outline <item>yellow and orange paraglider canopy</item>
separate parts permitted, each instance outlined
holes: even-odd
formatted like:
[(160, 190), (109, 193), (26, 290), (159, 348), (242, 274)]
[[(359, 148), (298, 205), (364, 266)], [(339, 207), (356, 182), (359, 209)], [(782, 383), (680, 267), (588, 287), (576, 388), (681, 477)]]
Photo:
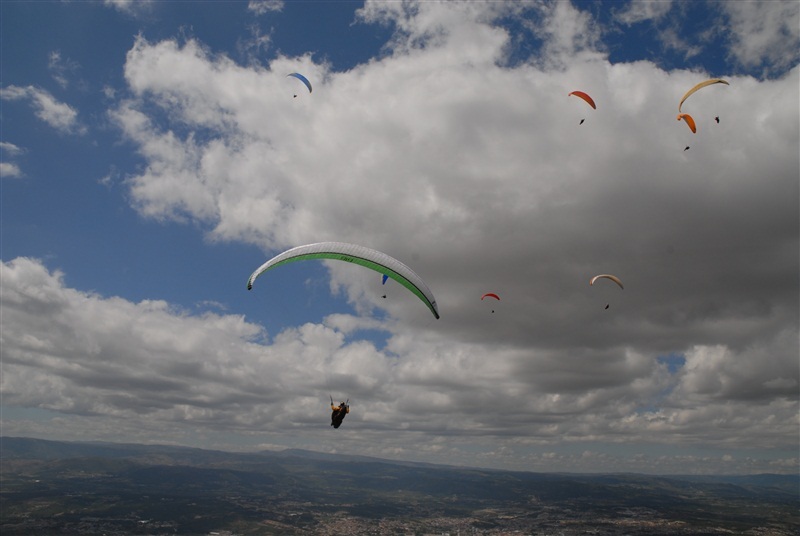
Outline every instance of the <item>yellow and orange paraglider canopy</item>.
[(714, 79), (710, 79), (703, 82), (699, 83), (686, 92), (682, 98), (679, 103), (679, 114), (682, 110), (682, 105), (688, 98), (690, 96), (699, 90), (710, 85), (717, 84), (722, 84), (729, 85), (729, 83), (722, 79), (716, 78)]

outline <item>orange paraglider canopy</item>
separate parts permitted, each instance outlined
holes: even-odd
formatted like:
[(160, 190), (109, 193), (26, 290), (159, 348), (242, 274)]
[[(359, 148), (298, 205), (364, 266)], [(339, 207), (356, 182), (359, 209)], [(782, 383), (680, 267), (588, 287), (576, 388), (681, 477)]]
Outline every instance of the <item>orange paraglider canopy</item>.
[(681, 113), (677, 115), (677, 119), (679, 122), (682, 118), (683, 119), (689, 127), (693, 133), (696, 133), (696, 127), (695, 123), (693, 119), (689, 114), (685, 113)]
[(576, 96), (582, 99), (588, 103), (593, 109), (597, 109), (594, 101), (587, 93), (580, 91), (573, 91), (567, 96)]

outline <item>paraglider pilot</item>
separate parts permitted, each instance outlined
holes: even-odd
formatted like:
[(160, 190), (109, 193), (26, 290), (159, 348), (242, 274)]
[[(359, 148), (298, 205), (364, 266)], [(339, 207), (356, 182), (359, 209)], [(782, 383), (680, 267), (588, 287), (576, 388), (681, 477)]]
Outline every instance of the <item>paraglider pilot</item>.
[(344, 418), (349, 412), (349, 404), (346, 402), (341, 402), (339, 406), (335, 406), (331, 396), (331, 408), (332, 412), (331, 421), (331, 426), (337, 429), (340, 427)]

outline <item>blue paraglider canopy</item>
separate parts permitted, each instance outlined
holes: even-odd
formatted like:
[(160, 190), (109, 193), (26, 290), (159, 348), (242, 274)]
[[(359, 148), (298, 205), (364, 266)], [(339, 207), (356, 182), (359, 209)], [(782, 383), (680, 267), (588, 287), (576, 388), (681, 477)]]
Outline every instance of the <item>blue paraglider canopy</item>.
[(308, 89), (310, 94), (312, 91), (312, 87), (310, 82), (306, 77), (299, 73), (294, 72), (296, 73), (291, 73), (286, 77), (294, 77), (298, 79), (304, 83)]

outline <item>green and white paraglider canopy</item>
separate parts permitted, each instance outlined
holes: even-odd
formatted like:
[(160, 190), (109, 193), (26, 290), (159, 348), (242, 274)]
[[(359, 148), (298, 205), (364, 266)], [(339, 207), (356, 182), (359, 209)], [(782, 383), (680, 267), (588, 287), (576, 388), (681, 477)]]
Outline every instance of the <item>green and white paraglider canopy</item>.
[(263, 264), (253, 272), (248, 281), (247, 286), (249, 291), (258, 277), (267, 271), (281, 265), (297, 261), (315, 259), (324, 259), (339, 260), (356, 264), (366, 267), (383, 274), (396, 281), (416, 295), (430, 310), (436, 318), (440, 318), (435, 298), (427, 285), (416, 273), (403, 263), (382, 252), (359, 245), (339, 242), (322, 242), (292, 248), (274, 257)]

